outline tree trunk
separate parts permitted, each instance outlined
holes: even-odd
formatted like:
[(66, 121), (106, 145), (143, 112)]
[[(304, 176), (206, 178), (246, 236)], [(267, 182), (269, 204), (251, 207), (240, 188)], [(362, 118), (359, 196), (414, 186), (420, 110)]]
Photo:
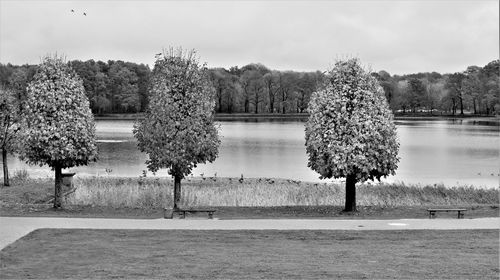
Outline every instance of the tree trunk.
[(257, 91), (256, 90), (255, 97), (255, 114), (258, 114), (258, 110), (259, 98)]
[(474, 97), (473, 102), (473, 106), (475, 116), (477, 114), (476, 105), (476, 100)]
[(452, 99), (452, 115), (454, 116), (456, 113), (456, 106), (455, 99)]
[(357, 211), (356, 206), (356, 190), (355, 186), (356, 182), (356, 176), (351, 174), (346, 176), (346, 192), (345, 207), (344, 211), (349, 212), (353, 211)]
[(244, 113), (248, 113), (249, 111), (249, 101), (247, 97), (245, 97), (244, 104)]
[(221, 113), (222, 111), (222, 93), (219, 93), (218, 102), (219, 106), (218, 108), (218, 112)]
[(282, 90), (282, 99), (281, 97), (282, 101), (281, 99), (282, 103), (282, 114), (285, 114), (286, 112), (286, 108), (285, 110), (286, 104), (285, 105), (286, 98), (285, 93), (283, 89)]
[(56, 209), (58, 209), (62, 207), (62, 196), (61, 198), (62, 190), (62, 174), (61, 167), (58, 165), (56, 165), (55, 168), (55, 187), (54, 202), (53, 207)]
[(181, 195), (181, 176), (175, 175), (174, 178), (174, 210), (180, 209), (179, 208), (180, 201)]
[(460, 97), (460, 109), (461, 113), (459, 114), (464, 115), (463, 108), (463, 99), (464, 98)]
[(270, 95), (270, 113), (274, 113), (274, 97), (271, 97)]
[(7, 150), (4, 148), (2, 148), (3, 166), (4, 184), (4, 186), (10, 186), (9, 180), (9, 176), (7, 162)]

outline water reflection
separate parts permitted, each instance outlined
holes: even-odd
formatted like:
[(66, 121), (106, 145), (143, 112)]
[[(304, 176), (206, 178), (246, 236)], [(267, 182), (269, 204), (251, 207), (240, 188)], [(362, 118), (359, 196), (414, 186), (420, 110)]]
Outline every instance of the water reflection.
[[(402, 181), (406, 183), (419, 183), (426, 184), (443, 183), (447, 185), (468, 184), (479, 186), (499, 187), (499, 127), (471, 122), (439, 121), (405, 121), (396, 121), (398, 135), (401, 144), (400, 153), (401, 160), (396, 175), (389, 177), (385, 181)], [(319, 181), (319, 175), (307, 168), (307, 156), (305, 151), (304, 122), (296, 121), (272, 121), (262, 122), (220, 121), (222, 141), (217, 160), (213, 163), (198, 166), (192, 173), (197, 176), (202, 173), (206, 176), (225, 176), (238, 177), (242, 174), (246, 177), (277, 177), (308, 181)], [(113, 169), (109, 176), (140, 176), (146, 168), (145, 162), (148, 157), (139, 151), (132, 133), (133, 121), (97, 121), (99, 161), (88, 166), (73, 168), (78, 174), (95, 175), (107, 175), (104, 169)], [(11, 170), (27, 168), (32, 176), (53, 176), (48, 167), (30, 167), (12, 157), (9, 161)], [(166, 170), (161, 170), (157, 176), (167, 176)]]

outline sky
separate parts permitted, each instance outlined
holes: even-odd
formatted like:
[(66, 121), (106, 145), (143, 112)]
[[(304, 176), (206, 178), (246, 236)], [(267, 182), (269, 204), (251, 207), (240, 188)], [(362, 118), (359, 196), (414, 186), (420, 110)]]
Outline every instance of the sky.
[(121, 60), (147, 64), (153, 67), (156, 54), (170, 47), (179, 47), (196, 50), (201, 62), (206, 62), (208, 67), (220, 67), (243, 66), (250, 63), (262, 63), (271, 69), (305, 71), (328, 70), (338, 59), (358, 57), (363, 64), (375, 71), (384, 70), (392, 74), (404, 74), (436, 71), (442, 73), (451, 73), (465, 70), (470, 65), (483, 66), (499, 57), (499, 1), (432, 1), (428, 0), (416, 1), (297, 1), (276, 0), (272, 1), (143, 1), (60, 1), (0, 0), (0, 63), (25, 64), (38, 64), (43, 56), (56, 53), (64, 56), (69, 60)]

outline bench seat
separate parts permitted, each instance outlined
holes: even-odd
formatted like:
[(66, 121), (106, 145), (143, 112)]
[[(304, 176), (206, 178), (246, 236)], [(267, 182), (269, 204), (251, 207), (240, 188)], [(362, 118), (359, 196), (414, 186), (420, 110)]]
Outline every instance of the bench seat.
[(446, 209), (434, 208), (430, 208), (426, 210), (429, 212), (429, 217), (430, 219), (435, 218), (436, 212), (455, 212), (455, 210), (458, 214), (457, 218), (460, 219), (464, 217), (464, 212), (468, 210), (466, 209), (461, 208), (459, 209)]
[(198, 213), (203, 212), (208, 213), (208, 217), (209, 219), (213, 219), (213, 213), (217, 211), (214, 209), (177, 209), (172, 212), (182, 213), (181, 214), (181, 219), (184, 219), (186, 215), (186, 213)]

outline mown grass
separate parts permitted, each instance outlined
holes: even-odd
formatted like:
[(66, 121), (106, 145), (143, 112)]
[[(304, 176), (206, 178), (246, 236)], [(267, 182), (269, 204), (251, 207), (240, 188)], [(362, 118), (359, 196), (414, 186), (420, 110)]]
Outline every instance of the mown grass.
[(0, 251), (0, 276), (7, 279), (24, 279), (28, 278), (45, 279), (208, 279), (498, 279), (499, 244), (498, 230), (354, 231), (315, 231), (311, 230), (289, 231), (268, 230), (250, 231), (145, 230), (42, 229), (34, 231)]
[[(213, 206), (260, 207), (283, 206), (315, 206), (332, 205), (340, 206), (344, 204), (345, 192), (345, 187), (341, 184), (310, 183), (283, 179), (264, 179), (246, 178), (241, 181), (237, 178), (195, 178), (183, 179), (182, 186), (181, 205), (187, 207)], [(72, 205), (89, 205), (96, 206), (154, 208), (173, 207), (173, 180), (163, 178), (125, 178), (103, 177), (75, 178), (76, 191), (67, 198), (67, 204)], [(361, 184), (357, 186), (357, 205), (362, 206), (395, 207), (404, 206), (499, 204), (499, 190), (478, 188), (470, 186), (464, 186), (448, 188), (441, 185), (423, 186), (396, 183), (392, 184)]]

